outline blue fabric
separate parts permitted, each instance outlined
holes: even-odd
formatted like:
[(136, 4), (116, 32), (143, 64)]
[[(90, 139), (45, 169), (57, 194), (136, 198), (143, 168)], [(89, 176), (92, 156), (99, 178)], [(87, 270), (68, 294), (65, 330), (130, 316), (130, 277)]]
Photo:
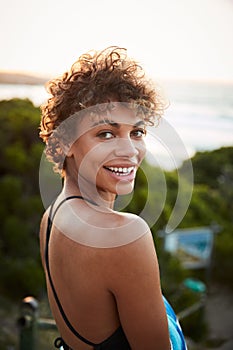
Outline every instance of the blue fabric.
[(187, 350), (187, 348), (184, 337), (183, 333), (178, 320), (173, 309), (165, 297), (163, 297), (167, 315), (169, 331), (172, 350)]

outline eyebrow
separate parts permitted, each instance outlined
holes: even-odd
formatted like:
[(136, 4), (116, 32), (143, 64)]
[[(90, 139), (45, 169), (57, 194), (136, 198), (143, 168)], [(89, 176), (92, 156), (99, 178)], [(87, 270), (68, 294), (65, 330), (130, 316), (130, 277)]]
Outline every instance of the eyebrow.
[[(101, 120), (97, 122), (96, 122), (91, 126), (93, 127), (104, 124), (107, 124), (118, 129), (120, 128), (120, 124), (116, 122), (114, 122), (108, 119), (105, 119)], [(142, 120), (139, 121), (133, 125), (133, 128), (136, 128), (140, 126), (144, 126), (146, 125), (144, 121)]]

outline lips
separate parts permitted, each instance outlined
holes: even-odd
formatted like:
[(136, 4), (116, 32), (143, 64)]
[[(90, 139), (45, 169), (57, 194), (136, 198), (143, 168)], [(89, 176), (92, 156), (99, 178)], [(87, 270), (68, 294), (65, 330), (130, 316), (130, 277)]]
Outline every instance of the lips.
[(104, 166), (104, 168), (116, 175), (119, 176), (129, 176), (133, 171), (134, 173), (135, 167), (136, 166), (128, 166), (130, 167), (124, 166), (120, 167)]

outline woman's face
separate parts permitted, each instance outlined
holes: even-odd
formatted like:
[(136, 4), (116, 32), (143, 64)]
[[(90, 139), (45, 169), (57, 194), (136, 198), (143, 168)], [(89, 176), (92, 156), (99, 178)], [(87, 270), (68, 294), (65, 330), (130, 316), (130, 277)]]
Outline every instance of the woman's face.
[(145, 123), (140, 117), (136, 115), (135, 111), (126, 107), (119, 103), (114, 103), (114, 109), (109, 112), (105, 112), (95, 120), (87, 115), (78, 122), (78, 135), (77, 139), (73, 144), (69, 152), (69, 157), (73, 158), (72, 166), (75, 168), (72, 172), (76, 177), (78, 173), (78, 180), (79, 186), (95, 186), (97, 190), (102, 196), (108, 198), (107, 194), (125, 194), (129, 193), (133, 190), (136, 172), (146, 153), (146, 149), (144, 139), (146, 132), (145, 127)]

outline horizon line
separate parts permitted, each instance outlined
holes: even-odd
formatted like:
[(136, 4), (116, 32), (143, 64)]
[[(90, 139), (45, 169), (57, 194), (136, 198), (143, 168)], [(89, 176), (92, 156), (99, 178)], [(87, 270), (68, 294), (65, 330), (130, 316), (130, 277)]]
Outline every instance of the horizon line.
[[(219, 78), (215, 77), (211, 78), (201, 77), (196, 78), (192, 76), (188, 77), (167, 77), (160, 75), (162, 76), (158, 76), (155, 78), (151, 78), (156, 81), (154, 82), (158, 81), (170, 83), (180, 83), (184, 82), (195, 83), (218, 84), (233, 85), (233, 78), (231, 79)], [(2, 74), (11, 76), (25, 76), (31, 78), (39, 79), (43, 79), (45, 82), (49, 80), (57, 77), (62, 74), (56, 73), (58, 74), (49, 74), (40, 72), (36, 72), (27, 70), (10, 70), (0, 69), (0, 75)], [(1, 81), (0, 79), (0, 83), (1, 85)]]

